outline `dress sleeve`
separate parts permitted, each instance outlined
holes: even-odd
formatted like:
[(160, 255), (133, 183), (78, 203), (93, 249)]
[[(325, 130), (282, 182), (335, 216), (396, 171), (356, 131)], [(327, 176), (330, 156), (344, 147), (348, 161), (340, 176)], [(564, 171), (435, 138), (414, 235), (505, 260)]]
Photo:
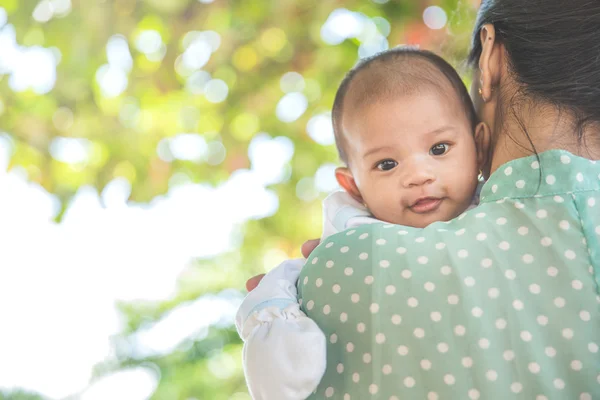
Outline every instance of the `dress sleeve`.
[(243, 355), (244, 372), (250, 393), (254, 400), (295, 400), (306, 399), (317, 387), (324, 373), (326, 364), (326, 343), (325, 336), (316, 324), (301, 311), (297, 299), (296, 281), (304, 263), (303, 259), (287, 260), (268, 273), (262, 280), (258, 287), (249, 293), (240, 307), (236, 316), (236, 328), (244, 342)]

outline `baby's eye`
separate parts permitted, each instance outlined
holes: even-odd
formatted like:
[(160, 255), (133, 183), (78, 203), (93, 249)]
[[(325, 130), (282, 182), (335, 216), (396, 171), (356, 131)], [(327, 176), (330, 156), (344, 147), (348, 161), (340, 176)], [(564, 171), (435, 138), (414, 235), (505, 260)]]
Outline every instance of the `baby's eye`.
[(392, 169), (398, 165), (398, 163), (396, 161), (389, 159), (379, 162), (376, 166), (377, 168), (382, 171), (388, 171)]
[(430, 149), (429, 153), (434, 156), (439, 156), (445, 154), (449, 149), (449, 145), (446, 143), (440, 143), (435, 145)]

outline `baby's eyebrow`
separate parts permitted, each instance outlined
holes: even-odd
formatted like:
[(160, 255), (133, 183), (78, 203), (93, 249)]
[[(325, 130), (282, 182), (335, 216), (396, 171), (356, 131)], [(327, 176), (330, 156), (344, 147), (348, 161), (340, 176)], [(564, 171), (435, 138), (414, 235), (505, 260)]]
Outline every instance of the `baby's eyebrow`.
[(455, 129), (455, 127), (450, 125), (446, 125), (436, 129), (425, 134), (428, 135), (434, 136), (450, 131), (454, 131)]
[(388, 150), (393, 149), (392, 147), (388, 146), (379, 146), (381, 147), (376, 147), (366, 152), (363, 156), (363, 158), (367, 158), (369, 156), (373, 154), (384, 150)]

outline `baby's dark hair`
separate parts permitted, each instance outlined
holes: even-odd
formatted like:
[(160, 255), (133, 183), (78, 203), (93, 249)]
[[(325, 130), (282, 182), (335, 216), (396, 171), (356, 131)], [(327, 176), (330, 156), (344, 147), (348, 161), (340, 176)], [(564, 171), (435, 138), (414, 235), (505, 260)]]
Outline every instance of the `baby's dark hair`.
[(362, 59), (346, 74), (337, 91), (332, 111), (332, 120), (336, 144), (341, 161), (348, 165), (345, 139), (342, 129), (342, 120), (346, 96), (352, 87), (353, 107), (389, 100), (404, 95), (417, 93), (425, 88), (444, 91), (445, 87), (449, 83), (461, 102), (466, 116), (474, 130), (478, 122), (476, 113), (468, 91), (455, 69), (441, 57), (429, 51), (403, 46), (384, 51), (370, 57)]

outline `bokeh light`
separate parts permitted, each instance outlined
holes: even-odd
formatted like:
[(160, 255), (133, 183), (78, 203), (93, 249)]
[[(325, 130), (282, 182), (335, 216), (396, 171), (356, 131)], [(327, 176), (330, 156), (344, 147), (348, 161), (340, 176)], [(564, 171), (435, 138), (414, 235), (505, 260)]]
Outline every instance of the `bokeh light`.
[(423, 20), (426, 26), (433, 30), (442, 29), (446, 25), (447, 21), (447, 16), (445, 11), (441, 7), (437, 6), (430, 6), (425, 9), (423, 13)]

